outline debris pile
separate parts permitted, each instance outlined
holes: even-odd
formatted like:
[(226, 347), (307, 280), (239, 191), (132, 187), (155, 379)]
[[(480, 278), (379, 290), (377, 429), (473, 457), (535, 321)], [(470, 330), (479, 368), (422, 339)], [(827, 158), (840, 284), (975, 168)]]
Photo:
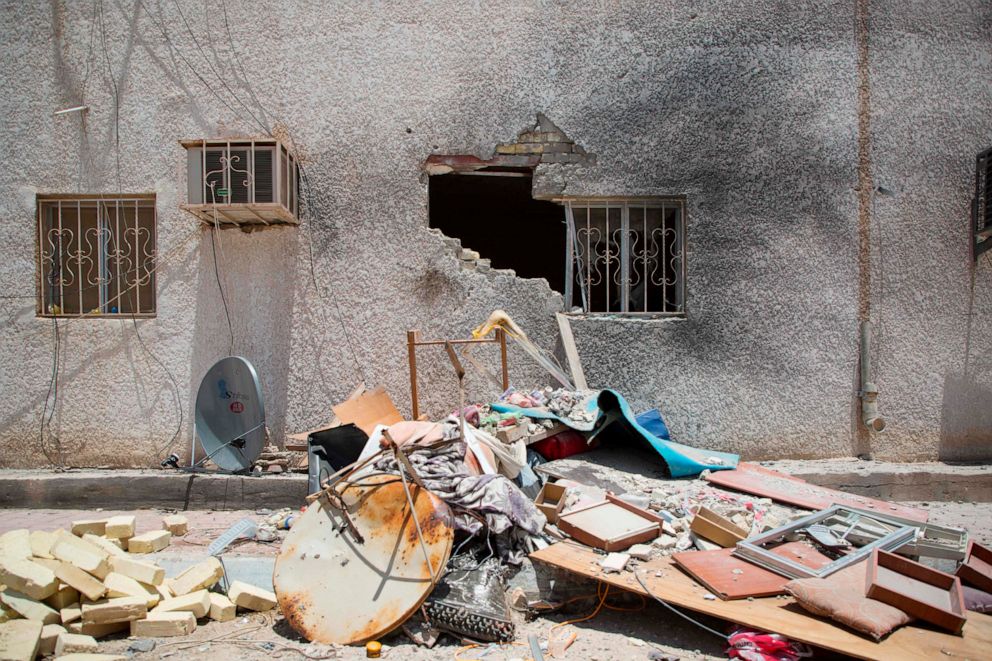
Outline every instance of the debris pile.
[(154, 563), (155, 553), (169, 546), (172, 536), (186, 534), (188, 523), (183, 515), (164, 516), (161, 529), (138, 533), (134, 515), (74, 521), (70, 531), (12, 530), (0, 536), (0, 642), (3, 658), (27, 659), (54, 654), (59, 657), (72, 653), (97, 653), (101, 649), (98, 640), (124, 631), (132, 636), (157, 638), (191, 635), (202, 618), (222, 622), (234, 619), (237, 610), (266, 611), (276, 606), (274, 593), (236, 580), (221, 591), (225, 573), (222, 563), (213, 556), (168, 579), (164, 568)]

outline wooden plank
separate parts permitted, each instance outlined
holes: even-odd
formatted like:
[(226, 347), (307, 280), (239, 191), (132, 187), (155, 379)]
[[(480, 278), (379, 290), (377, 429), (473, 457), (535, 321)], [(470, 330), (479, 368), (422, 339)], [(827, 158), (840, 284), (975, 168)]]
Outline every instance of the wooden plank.
[[(901, 627), (878, 643), (822, 618), (807, 613), (791, 598), (764, 598), (752, 600), (725, 601), (704, 599), (707, 590), (680, 571), (670, 557), (641, 563), (637, 572), (653, 594), (672, 605), (707, 614), (767, 632), (778, 633), (790, 639), (818, 646), (862, 659), (973, 659), (986, 658), (992, 642), (992, 616), (969, 611), (962, 635), (958, 636), (912, 625)], [(561, 542), (531, 554), (529, 558), (650, 598), (631, 571), (604, 575), (598, 566), (601, 557), (590, 548), (568, 542)]]
[(581, 364), (570, 325), (568, 317), (561, 313), (556, 313), (556, 318), (561, 336), (563, 345), (569, 365), (571, 375), (576, 389), (581, 390), (589, 389), (588, 387)]
[(342, 424), (354, 424), (370, 436), (373, 432), (377, 424), (390, 425), (403, 420), (403, 418), (384, 389), (380, 387), (372, 391), (367, 392), (332, 407), (334, 414)]
[(741, 462), (735, 470), (714, 471), (705, 478), (710, 482), (719, 486), (773, 499), (777, 501), (813, 510), (824, 509), (834, 504), (875, 511), (882, 515), (896, 516), (920, 522), (927, 522), (930, 512), (921, 509), (905, 506), (815, 485), (773, 470), (767, 469), (755, 464)]
[[(784, 586), (790, 579), (734, 556), (732, 547), (708, 551), (690, 551), (674, 554), (672, 558), (676, 564), (722, 599), (729, 600), (751, 597), (763, 597), (784, 594)], [(801, 542), (788, 542), (775, 547), (772, 552), (781, 555), (811, 568), (818, 569), (831, 562), (830, 558)]]

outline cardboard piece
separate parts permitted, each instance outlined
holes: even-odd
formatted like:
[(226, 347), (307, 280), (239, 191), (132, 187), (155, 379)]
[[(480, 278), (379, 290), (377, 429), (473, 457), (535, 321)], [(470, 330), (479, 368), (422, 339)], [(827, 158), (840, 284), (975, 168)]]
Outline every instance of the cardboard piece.
[(403, 418), (384, 389), (380, 387), (361, 394), (332, 407), (334, 413), (338, 421), (342, 424), (353, 423), (371, 437), (377, 424), (390, 425), (403, 421)]
[(959, 578), (936, 570), (898, 555), (875, 549), (869, 561), (866, 582), (866, 596), (897, 608), (912, 616), (953, 632), (960, 633), (966, 621), (963, 597)]
[(764, 598), (729, 601), (705, 599), (706, 590), (680, 571), (670, 557), (658, 558), (641, 564), (636, 571), (650, 591), (650, 596), (630, 571), (619, 574), (602, 574), (598, 564), (601, 557), (594, 550), (569, 542), (561, 542), (532, 553), (531, 559), (650, 598), (654, 594), (671, 605), (706, 614), (763, 631), (771, 631), (791, 639), (863, 659), (944, 659), (985, 658), (992, 647), (992, 616), (968, 611), (966, 625), (961, 636), (913, 625), (901, 627), (877, 643), (864, 636), (807, 613), (791, 598)]

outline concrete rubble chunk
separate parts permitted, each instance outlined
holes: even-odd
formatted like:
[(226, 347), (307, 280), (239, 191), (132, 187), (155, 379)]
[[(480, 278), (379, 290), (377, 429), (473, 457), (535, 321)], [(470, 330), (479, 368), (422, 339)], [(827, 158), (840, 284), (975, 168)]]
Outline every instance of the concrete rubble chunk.
[(73, 587), (60, 581), (59, 587), (55, 593), (44, 600), (46, 604), (56, 610), (69, 606), (80, 601), (80, 593)]
[(196, 616), (190, 611), (169, 611), (167, 612), (155, 612), (149, 613), (147, 618), (131, 622), (130, 636), (161, 637), (182, 636), (192, 634), (196, 628)]
[(166, 530), (147, 532), (128, 539), (128, 551), (131, 553), (151, 553), (156, 552), (165, 548), (169, 545), (171, 537), (171, 533)]
[(187, 569), (171, 581), (170, 587), (174, 595), (180, 596), (204, 589), (208, 589), (215, 585), (224, 575), (223, 567), (217, 558), (212, 557)]
[(647, 544), (635, 544), (626, 550), (626, 553), (637, 560), (645, 561), (650, 560), (652, 553), (652, 547)]
[(125, 622), (145, 617), (147, 613), (146, 599), (142, 597), (119, 597), (100, 601), (95, 603), (82, 605), (82, 624), (104, 624)]
[(122, 515), (109, 518), (106, 525), (104, 535), (109, 538), (114, 539), (126, 539), (134, 536), (136, 527), (136, 517), (132, 515)]
[(174, 612), (187, 611), (193, 613), (196, 618), (204, 617), (209, 611), (210, 607), (210, 599), (206, 590), (201, 590), (196, 592), (176, 597), (163, 601), (155, 608), (153, 612)]
[(630, 559), (629, 555), (625, 553), (610, 553), (601, 561), (600, 565), (604, 572), (610, 573), (613, 572), (622, 572), (625, 568)]
[(26, 620), (14, 620), (0, 625), (0, 653), (5, 661), (32, 661), (38, 653), (43, 626), (40, 622)]
[(100, 579), (104, 578), (109, 571), (108, 554), (102, 548), (63, 532), (58, 534), (51, 550), (52, 554), (55, 558), (73, 565)]
[(48, 568), (25, 559), (0, 557), (0, 584), (3, 584), (36, 600), (42, 600), (54, 594), (59, 587), (54, 573)]
[(163, 518), (163, 530), (169, 531), (173, 536), (182, 536), (188, 533), (188, 521), (186, 517), (182, 515), (168, 515)]
[(60, 562), (55, 570), (55, 574), (58, 579), (64, 583), (74, 588), (82, 595), (91, 601), (95, 601), (103, 597), (106, 593), (106, 588), (103, 583), (76, 566), (66, 562)]
[(239, 581), (232, 582), (228, 591), (228, 598), (238, 607), (255, 611), (267, 611), (272, 609), (276, 606), (277, 602), (276, 598), (273, 592)]
[(158, 593), (152, 586), (146, 587), (139, 582), (132, 578), (115, 572), (110, 572), (104, 580), (108, 597), (140, 597), (145, 599), (146, 607), (150, 608), (156, 605), (160, 601), (160, 597)]
[(64, 626), (57, 624), (48, 624), (43, 626), (40, 637), (38, 653), (39, 656), (48, 656), (55, 653), (56, 642), (59, 635), (67, 631)]
[(236, 617), (236, 607), (232, 601), (227, 597), (221, 594), (213, 592), (208, 593), (210, 601), (209, 615), (210, 619), (219, 622), (224, 622), (232, 620)]
[(119, 556), (125, 556), (126, 552), (121, 545), (120, 540), (112, 540), (99, 536), (87, 533), (81, 537), (85, 541), (92, 544), (107, 553), (108, 557)]
[(44, 624), (58, 623), (60, 619), (59, 613), (46, 605), (11, 589), (7, 589), (0, 592), (0, 601), (19, 614), (25, 619), (35, 621)]
[(70, 623), (67, 627), (70, 632), (80, 634), (92, 636), (96, 638), (100, 638), (120, 632), (129, 630), (130, 621), (98, 624), (87, 624), (80, 621)]
[(111, 571), (135, 579), (135, 580), (149, 585), (158, 586), (163, 583), (165, 575), (165, 571), (156, 565), (133, 558), (126, 554), (122, 556), (112, 556), (109, 561)]
[(4, 557), (13, 558), (28, 559), (32, 557), (32, 551), (30, 543), (30, 532), (26, 529), (17, 529), (6, 532), (0, 535), (0, 556)]
[(29, 533), (29, 544), (32, 555), (37, 558), (52, 559), (51, 551), (51, 547), (55, 540), (55, 535), (51, 532), (40, 530), (36, 530)]
[(59, 635), (56, 641), (55, 654), (60, 657), (65, 654), (74, 653), (91, 653), (99, 651), (99, 645), (93, 636), (66, 632)]
[(93, 519), (72, 521), (70, 529), (74, 536), (81, 537), (85, 534), (103, 535), (105, 531), (107, 523), (107, 518), (102, 519)]

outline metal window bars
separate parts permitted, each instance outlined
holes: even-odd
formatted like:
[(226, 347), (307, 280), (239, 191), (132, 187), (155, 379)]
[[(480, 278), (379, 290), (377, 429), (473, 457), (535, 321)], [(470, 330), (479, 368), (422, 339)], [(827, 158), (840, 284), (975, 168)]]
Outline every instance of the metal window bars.
[(155, 274), (157, 231), (155, 196), (38, 196), (37, 203), (38, 297), (36, 311), (41, 316), (133, 315), (150, 316), (156, 313)]
[(566, 214), (566, 271), (565, 302), (569, 309), (574, 303), (577, 284), (582, 311), (588, 313), (617, 313), (627, 315), (680, 316), (685, 314), (685, 201), (677, 198), (564, 198)]

